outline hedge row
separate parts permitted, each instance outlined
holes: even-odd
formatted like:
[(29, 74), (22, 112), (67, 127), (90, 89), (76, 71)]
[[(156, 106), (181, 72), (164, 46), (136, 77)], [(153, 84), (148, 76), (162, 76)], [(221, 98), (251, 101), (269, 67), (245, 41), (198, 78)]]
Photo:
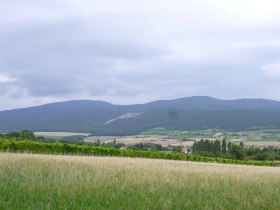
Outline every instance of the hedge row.
[(5, 152), (28, 152), (32, 153), (53, 154), (72, 154), (85, 155), (108, 156), (128, 157), (147, 158), (161, 159), (176, 160), (182, 160), (204, 162), (213, 162), (231, 164), (253, 165), (262, 166), (279, 166), (279, 162), (265, 161), (245, 161), (229, 159), (218, 158), (204, 157), (195, 155), (160, 152), (143, 151), (135, 150), (124, 150), (112, 148), (104, 147), (100, 147), (85, 145), (79, 145), (63, 143), (49, 143), (29, 141), (29, 140), (18, 141), (14, 139), (10, 140), (0, 139), (0, 151)]

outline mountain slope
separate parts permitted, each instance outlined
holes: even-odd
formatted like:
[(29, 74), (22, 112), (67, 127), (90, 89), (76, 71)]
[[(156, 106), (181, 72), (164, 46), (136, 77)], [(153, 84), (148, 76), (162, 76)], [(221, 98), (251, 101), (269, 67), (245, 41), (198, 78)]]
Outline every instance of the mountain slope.
[(85, 100), (62, 102), (27, 108), (4, 111), (0, 111), (0, 131), (10, 131), (26, 129), (36, 131), (61, 131), (92, 132), (101, 135), (116, 135), (135, 134), (156, 127), (163, 127), (180, 130), (189, 129), (202, 129), (209, 128), (232, 129), (245, 129), (254, 126), (280, 126), (280, 102), (270, 100), (256, 99), (222, 100), (207, 97), (198, 96), (169, 100), (164, 100), (151, 102), (146, 104), (126, 105), (114, 105), (106, 102)]
[(155, 111), (147, 112), (135, 118), (128, 119), (124, 119), (118, 122), (113, 122), (103, 126), (96, 127), (93, 132), (95, 135), (132, 135), (158, 127), (163, 127), (172, 130), (201, 130), (213, 128), (215, 129), (230, 130), (234, 131), (247, 129), (253, 127), (262, 127), (267, 126), (280, 127), (280, 112), (251, 111), (241, 110), (223, 110), (219, 111), (199, 110), (157, 110)]

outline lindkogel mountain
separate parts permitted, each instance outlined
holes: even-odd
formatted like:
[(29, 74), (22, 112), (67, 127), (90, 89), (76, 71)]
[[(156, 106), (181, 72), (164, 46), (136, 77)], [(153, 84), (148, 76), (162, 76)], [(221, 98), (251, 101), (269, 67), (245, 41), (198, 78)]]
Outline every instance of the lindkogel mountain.
[(54, 103), (27, 108), (4, 111), (0, 111), (0, 130), (5, 132), (28, 129), (34, 131), (63, 131), (88, 132), (99, 135), (123, 135), (134, 134), (154, 128), (159, 127), (164, 127), (168, 129), (183, 130), (191, 130), (214, 128), (228, 130), (241, 130), (253, 127), (264, 126), (280, 127), (280, 102), (271, 100), (257, 99), (221, 100), (207, 97), (196, 96), (171, 100), (166, 100), (156, 101), (144, 104), (128, 105), (115, 105), (102, 101), (80, 100)]

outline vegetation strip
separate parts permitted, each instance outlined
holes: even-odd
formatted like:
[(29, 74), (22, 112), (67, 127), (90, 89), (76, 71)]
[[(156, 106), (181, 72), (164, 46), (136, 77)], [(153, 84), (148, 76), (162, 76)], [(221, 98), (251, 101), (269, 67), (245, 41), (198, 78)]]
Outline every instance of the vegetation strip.
[(208, 162), (213, 162), (229, 164), (253, 165), (260, 166), (280, 166), (279, 162), (267, 161), (252, 161), (238, 160), (218, 158), (204, 157), (196, 155), (183, 154), (173, 153), (160, 152), (128, 150), (124, 150), (112, 148), (90, 146), (88, 145), (79, 145), (63, 143), (51, 143), (37, 142), (26, 140), (21, 141), (13, 140), (0, 139), (0, 151), (7, 152), (28, 152), (32, 153), (53, 154), (75, 154), (86, 155), (107, 156), (126, 157), (149, 158), (158, 159), (181, 160), (189, 161)]

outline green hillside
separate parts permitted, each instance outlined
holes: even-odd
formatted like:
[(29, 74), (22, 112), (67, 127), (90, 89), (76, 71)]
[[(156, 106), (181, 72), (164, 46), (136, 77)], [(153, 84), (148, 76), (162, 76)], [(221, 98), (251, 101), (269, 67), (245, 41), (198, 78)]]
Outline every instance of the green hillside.
[(208, 97), (189, 97), (180, 99), (156, 101), (145, 104), (131, 105), (114, 105), (106, 102), (85, 100), (62, 102), (21, 109), (4, 111), (0, 111), (0, 131), (6, 132), (20, 130), (47, 131), (88, 132), (100, 135), (127, 135), (136, 134), (158, 127), (175, 130), (195, 130), (212, 129), (235, 130), (241, 130), (259, 126), (280, 127), (280, 102), (268, 100), (260, 99), (221, 100)]

